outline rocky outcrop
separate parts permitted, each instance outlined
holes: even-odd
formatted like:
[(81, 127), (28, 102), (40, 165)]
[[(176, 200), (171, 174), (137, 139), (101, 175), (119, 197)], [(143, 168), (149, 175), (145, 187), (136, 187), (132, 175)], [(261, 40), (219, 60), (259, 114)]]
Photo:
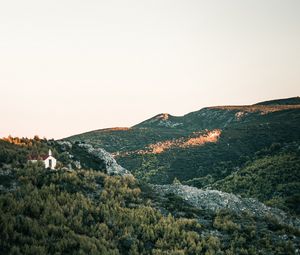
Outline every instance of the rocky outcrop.
[(164, 195), (169, 194), (174, 194), (180, 197), (194, 207), (209, 211), (216, 212), (221, 209), (228, 209), (236, 213), (248, 212), (256, 217), (266, 217), (270, 216), (276, 218), (280, 222), (288, 224), (292, 224), (294, 226), (300, 227), (300, 221), (298, 220), (291, 219), (282, 211), (278, 209), (268, 207), (262, 203), (254, 199), (250, 198), (242, 198), (236, 195), (215, 190), (204, 190), (189, 186), (185, 185), (177, 184), (171, 185), (153, 185), (155, 190), (160, 194)]
[(180, 123), (181, 117), (176, 117), (171, 115), (167, 113), (163, 113), (155, 116), (135, 126), (136, 127), (153, 127), (158, 127), (173, 128), (180, 127), (184, 125), (181, 121)]
[(122, 176), (127, 175), (131, 175), (131, 173), (126, 169), (119, 165), (110, 153), (101, 148), (95, 148), (91, 145), (89, 144), (81, 143), (77, 145), (79, 146), (79, 147), (85, 150), (91, 155), (103, 161), (105, 165), (106, 169), (108, 175), (118, 175)]

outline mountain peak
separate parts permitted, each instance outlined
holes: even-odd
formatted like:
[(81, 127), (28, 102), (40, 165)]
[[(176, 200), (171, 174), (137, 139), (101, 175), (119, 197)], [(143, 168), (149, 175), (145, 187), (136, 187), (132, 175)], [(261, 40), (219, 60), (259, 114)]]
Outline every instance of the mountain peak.
[(179, 123), (180, 117), (176, 117), (171, 115), (167, 113), (161, 113), (135, 126), (136, 127), (161, 127), (172, 128), (176, 127), (181, 126), (184, 124), (180, 122)]
[(167, 113), (162, 113), (157, 115), (153, 118), (160, 120), (168, 120), (169, 119), (171, 115)]

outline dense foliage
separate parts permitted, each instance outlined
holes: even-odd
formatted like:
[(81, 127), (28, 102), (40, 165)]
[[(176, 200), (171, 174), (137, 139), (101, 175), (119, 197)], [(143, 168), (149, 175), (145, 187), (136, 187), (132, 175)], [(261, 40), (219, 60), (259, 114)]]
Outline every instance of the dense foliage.
[[(108, 177), (100, 172), (90, 171), (82, 171), (70, 173), (62, 172), (46, 172), (43, 168), (33, 164), (15, 173), (18, 177), (20, 188), (12, 194), (1, 195), (0, 199), (1, 221), (1, 237), (0, 253), (23, 254), (105, 254), (145, 254), (147, 248), (153, 250), (154, 254), (162, 254), (163, 250), (174, 251), (185, 251), (185, 244), (189, 244), (187, 249), (194, 253), (199, 249), (203, 249), (199, 235), (193, 231), (201, 227), (192, 220), (175, 220), (172, 216), (164, 217), (157, 211), (148, 206), (141, 205), (138, 197), (140, 192), (132, 177), (124, 178)], [(180, 242), (176, 243), (178, 237)]]
[(237, 171), (225, 178), (211, 185), (212, 188), (232, 193), (239, 194), (245, 197), (254, 197), (269, 205), (278, 207), (300, 215), (300, 151), (293, 153), (284, 153), (271, 156), (266, 156), (253, 161), (248, 162), (245, 167)]
[(44, 155), (48, 155), (49, 148), (51, 148), (55, 156), (59, 155), (58, 154), (54, 146), (53, 148), (54, 141), (47, 141), (47, 139), (40, 139), (37, 135), (32, 139), (26, 138), (12, 137), (10, 136), (6, 138), (0, 139), (0, 167), (4, 164), (13, 164), (18, 166), (22, 166), (26, 163), (29, 157), (33, 157), (36, 158)]
[[(3, 192), (0, 196), (0, 254), (7, 254), (256, 254), (260, 252), (264, 254), (293, 254), (295, 247), (293, 239), (300, 234), (296, 229), (281, 225), (273, 219), (265, 220), (260, 222), (248, 215), (234, 215), (229, 212), (221, 212), (216, 215), (205, 215), (210, 222), (206, 227), (196, 219), (204, 213), (193, 208), (189, 208), (180, 200), (172, 198), (159, 206), (165, 206), (164, 212), (184, 209), (191, 217), (175, 217), (170, 214), (164, 214), (154, 207), (155, 202), (151, 198), (151, 189), (142, 186), (132, 177), (109, 177), (99, 171), (87, 170), (79, 170), (71, 172), (46, 170), (37, 164), (30, 164), (21, 169), (16, 169), (12, 171), (18, 184), (16, 189), (11, 192)], [(286, 235), (287, 240), (280, 239), (279, 235)], [(220, 234), (214, 234), (213, 230), (218, 230)]]

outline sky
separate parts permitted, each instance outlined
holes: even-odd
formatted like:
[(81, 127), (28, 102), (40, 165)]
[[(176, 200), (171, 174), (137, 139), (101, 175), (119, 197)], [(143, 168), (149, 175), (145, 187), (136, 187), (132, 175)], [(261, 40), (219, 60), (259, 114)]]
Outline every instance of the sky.
[(92, 130), (110, 127), (131, 126), (160, 113), (169, 113), (173, 115), (182, 115), (206, 106), (250, 104), (271, 99), (300, 96), (300, 0), (294, 0), (204, 0), (106, 0), (53, 0), (49, 1), (33, 0), (0, 1), (0, 137), (11, 135), (25, 137), (38, 136), (57, 139)]

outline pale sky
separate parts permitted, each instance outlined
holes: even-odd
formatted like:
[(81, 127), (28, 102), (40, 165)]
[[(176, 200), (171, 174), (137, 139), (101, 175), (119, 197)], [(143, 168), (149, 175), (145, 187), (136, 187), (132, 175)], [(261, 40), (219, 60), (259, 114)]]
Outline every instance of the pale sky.
[(259, 101), (296, 96), (300, 96), (300, 0), (140, 0), (84, 0), (43, 0), (2, 0), (0, 4), (0, 137), (11, 135), (31, 137), (35, 134), (49, 138), (60, 138), (96, 129), (118, 126), (132, 126), (163, 111), (178, 116), (207, 106), (233, 104), (251, 104)]

